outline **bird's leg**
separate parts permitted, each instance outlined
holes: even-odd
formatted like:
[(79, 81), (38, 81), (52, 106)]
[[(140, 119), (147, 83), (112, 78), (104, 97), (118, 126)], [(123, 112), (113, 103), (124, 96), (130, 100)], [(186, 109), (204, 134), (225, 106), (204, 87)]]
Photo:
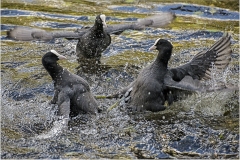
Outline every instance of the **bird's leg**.
[(54, 95), (51, 101), (49, 102), (52, 104), (56, 104), (58, 99), (58, 91), (56, 90), (54, 90)]

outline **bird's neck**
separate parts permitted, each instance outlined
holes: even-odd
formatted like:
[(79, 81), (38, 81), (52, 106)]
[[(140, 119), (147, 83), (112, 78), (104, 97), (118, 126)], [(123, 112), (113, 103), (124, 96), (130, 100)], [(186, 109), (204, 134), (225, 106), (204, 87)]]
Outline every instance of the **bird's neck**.
[(45, 67), (48, 72), (54, 81), (56, 81), (58, 75), (62, 74), (63, 72), (63, 68), (57, 63), (50, 63), (52, 64), (47, 64)]
[(95, 23), (95, 24), (92, 29), (96, 32), (94, 33), (101, 34), (102, 34), (104, 30), (103, 29), (103, 24)]
[[(161, 49), (159, 52), (158, 56), (155, 61), (155, 62), (159, 67), (163, 68), (167, 68), (169, 59), (170, 59), (171, 54), (172, 50), (170, 49)], [(166, 54), (167, 51), (168, 54)], [(167, 55), (169, 56), (166, 56)]]
[(103, 30), (103, 24), (96, 22), (95, 23), (93, 27), (96, 28)]

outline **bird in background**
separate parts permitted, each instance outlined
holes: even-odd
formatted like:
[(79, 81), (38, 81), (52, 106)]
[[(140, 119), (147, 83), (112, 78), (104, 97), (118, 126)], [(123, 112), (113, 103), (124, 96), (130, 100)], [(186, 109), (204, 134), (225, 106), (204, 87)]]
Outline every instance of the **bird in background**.
[(76, 54), (78, 58), (78, 63), (84, 63), (90, 65), (99, 64), (102, 52), (111, 44), (111, 39), (110, 34), (120, 34), (126, 30), (142, 30), (148, 27), (162, 27), (167, 25), (172, 22), (176, 15), (171, 12), (164, 12), (164, 13), (153, 15), (142, 19), (138, 19), (137, 22), (121, 24), (110, 25), (106, 26), (106, 16), (103, 14), (97, 15), (95, 21), (94, 25), (92, 27), (88, 28), (77, 29), (76, 31), (47, 31), (40, 29), (33, 28), (22, 26), (17, 26), (7, 32), (7, 38), (15, 40), (23, 41), (27, 41), (38, 40), (47, 42), (57, 38), (78, 39), (78, 42), (76, 46)]

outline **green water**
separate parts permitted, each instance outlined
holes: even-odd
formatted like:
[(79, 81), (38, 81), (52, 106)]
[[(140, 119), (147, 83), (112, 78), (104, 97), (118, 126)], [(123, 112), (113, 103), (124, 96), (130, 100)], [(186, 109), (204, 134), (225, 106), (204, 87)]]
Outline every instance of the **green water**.
[[(207, 94), (195, 94), (170, 106), (164, 112), (152, 113), (148, 112), (137, 115), (129, 115), (117, 107), (108, 113), (103, 113), (97, 117), (89, 117), (83, 114), (70, 122), (69, 128), (65, 133), (48, 140), (37, 140), (31, 139), (36, 135), (50, 128), (54, 118), (54, 113), (48, 103), (52, 96), (52, 82), (50, 77), (44, 69), (41, 63), (41, 57), (51, 49), (55, 49), (65, 54), (69, 60), (58, 62), (65, 68), (76, 74), (78, 65), (73, 51), (77, 41), (69, 41), (65, 39), (59, 39), (52, 43), (28, 42), (21, 42), (1, 40), (1, 89), (2, 93), (1, 136), (1, 158), (5, 159), (24, 158), (105, 158), (156, 158), (157, 153), (161, 151), (171, 157), (180, 158), (238, 158), (239, 151), (239, 106), (238, 91), (215, 92)], [(156, 57), (156, 53), (146, 51), (147, 43), (152, 43), (158, 38), (171, 39), (174, 47), (174, 53), (168, 66), (174, 67), (187, 62), (194, 55), (200, 51), (209, 47), (219, 39), (212, 36), (198, 36), (201, 38), (187, 37), (181, 39), (181, 36), (203, 31), (217, 36), (219, 32), (229, 31), (232, 35), (232, 42), (233, 55), (227, 71), (224, 75), (219, 75), (219, 79), (224, 80), (226, 84), (236, 86), (239, 82), (239, 21), (200, 18), (196, 16), (177, 16), (171, 24), (161, 29), (152, 29), (141, 31), (126, 31), (119, 35), (113, 35), (109, 51), (106, 51), (102, 57), (102, 63), (113, 70), (107, 74), (96, 75), (85, 73), (94, 95), (105, 95), (110, 94), (127, 85), (135, 78), (141, 69), (151, 62)], [(87, 22), (69, 18), (63, 19), (54, 17), (38, 16), (29, 16), (1, 17), (1, 23), (5, 25), (21, 25), (51, 30), (58, 30), (47, 25), (37, 26), (36, 22), (43, 24), (50, 22), (78, 24), (84, 26), (92, 26), (96, 14), (103, 13), (107, 16), (119, 18), (142, 18), (148, 16), (148, 13), (141, 13), (123, 12), (110, 9), (111, 5), (126, 6), (151, 7), (155, 4), (174, 3), (170, 0), (164, 1), (153, 0), (149, 1), (140, 0), (86, 1), (75, 0), (57, 1), (25, 0), (13, 1), (1, 0), (1, 9), (14, 9), (43, 12), (56, 15), (60, 14), (76, 16), (86, 16), (90, 18)], [(235, 0), (230, 1), (187, 0), (178, 2), (203, 5), (238, 11), (239, 2)], [(189, 137), (192, 144), (191, 136), (198, 140), (199, 146), (197, 144), (187, 151), (182, 151), (188, 144), (178, 147), (174, 146), (176, 142), (182, 143)], [(116, 100), (99, 99), (102, 108), (106, 109), (116, 102)], [(107, 24), (125, 23), (120, 21), (109, 20)], [(15, 94), (23, 95), (23, 99), (13, 99)], [(1, 30), (1, 36), (6, 35), (6, 30)], [(75, 28), (66, 28), (66, 30), (75, 30)], [(147, 144), (145, 148), (140, 145)], [(126, 47), (136, 45), (137, 47)], [(192, 13), (196, 15), (200, 13)]]

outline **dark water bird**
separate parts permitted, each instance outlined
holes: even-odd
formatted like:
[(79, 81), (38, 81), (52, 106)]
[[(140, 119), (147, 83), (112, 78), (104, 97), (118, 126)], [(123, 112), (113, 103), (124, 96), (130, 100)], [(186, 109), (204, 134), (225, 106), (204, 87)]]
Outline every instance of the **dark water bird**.
[(114, 95), (108, 96), (108, 98), (115, 98), (123, 96), (125, 100), (130, 106), (133, 111), (140, 111), (147, 110), (155, 112), (164, 110), (166, 108), (164, 105), (167, 101), (169, 105), (176, 101), (180, 98), (184, 91), (190, 92), (197, 92), (195, 91), (204, 92), (207, 90), (202, 84), (201, 86), (200, 80), (209, 79), (211, 78), (211, 73), (214, 64), (214, 71), (219, 72), (223, 71), (228, 65), (231, 59), (230, 55), (232, 51), (230, 47), (230, 40), (231, 36), (229, 34), (225, 34), (225, 35), (213, 45), (206, 51), (202, 51), (195, 55), (192, 60), (185, 64), (175, 68), (168, 68), (168, 62), (171, 57), (173, 47), (171, 43), (164, 39), (157, 39), (153, 46), (149, 48), (152, 50), (156, 49), (159, 52), (157, 57), (154, 62), (142, 70), (139, 74), (136, 80), (134, 80), (131, 84)]
[(40, 29), (31, 28), (29, 27), (17, 26), (7, 32), (7, 38), (14, 39), (12, 40), (29, 41), (35, 40), (48, 41), (57, 38), (77, 39), (79, 40), (76, 47), (76, 53), (79, 58), (79, 62), (82, 62), (84, 60), (89, 60), (95, 63), (95, 62), (99, 63), (101, 57), (101, 53), (110, 45), (111, 41), (110, 34), (120, 34), (126, 30), (142, 30), (147, 27), (162, 27), (172, 22), (175, 17), (174, 13), (167, 12), (165, 13), (158, 14), (146, 18), (140, 19), (136, 22), (132, 23), (119, 24), (111, 25), (106, 26), (105, 15), (99, 15), (96, 17), (94, 25), (90, 28), (86, 28), (78, 29), (75, 31), (50, 31), (48, 32), (44, 30)]
[(59, 115), (66, 117), (69, 117), (71, 111), (71, 115), (75, 115), (79, 113), (81, 111), (83, 111), (87, 113), (96, 114), (98, 111), (98, 104), (90, 90), (90, 87), (88, 83), (82, 78), (77, 75), (71, 73), (66, 69), (65, 69), (56, 62), (60, 59), (65, 59), (67, 58), (63, 56), (58, 53), (54, 50), (51, 50), (51, 51), (45, 54), (42, 59), (42, 63), (44, 67), (47, 71), (51, 77), (54, 83), (54, 96), (51, 102), (51, 103), (56, 104), (59, 106)]
[[(94, 66), (94, 63), (100, 63), (101, 54), (111, 43), (111, 38), (109, 34), (103, 28), (103, 26), (107, 27), (106, 23), (106, 19), (105, 15), (101, 14), (103, 15), (98, 15), (95, 20), (95, 24), (79, 39), (76, 48), (76, 53), (78, 57), (78, 61), (81, 63), (90, 63), (92, 62)], [(83, 61), (87, 61), (88, 62), (83, 62)], [(90, 62), (89, 60), (90, 58)]]
[(38, 138), (48, 138), (52, 136), (56, 133), (61, 131), (65, 127), (67, 126), (70, 116), (75, 116), (81, 112), (83, 112), (96, 115), (99, 111), (98, 104), (90, 90), (90, 87), (87, 81), (76, 75), (71, 73), (67, 70), (60, 66), (57, 62), (60, 59), (67, 59), (58, 53), (54, 50), (50, 50), (52, 51), (46, 53), (42, 58), (42, 63), (44, 67), (47, 71), (51, 77), (54, 83), (54, 96), (50, 103), (58, 105), (58, 111), (57, 115), (59, 116), (59, 120), (55, 124), (51, 131), (46, 134), (38, 136)]

